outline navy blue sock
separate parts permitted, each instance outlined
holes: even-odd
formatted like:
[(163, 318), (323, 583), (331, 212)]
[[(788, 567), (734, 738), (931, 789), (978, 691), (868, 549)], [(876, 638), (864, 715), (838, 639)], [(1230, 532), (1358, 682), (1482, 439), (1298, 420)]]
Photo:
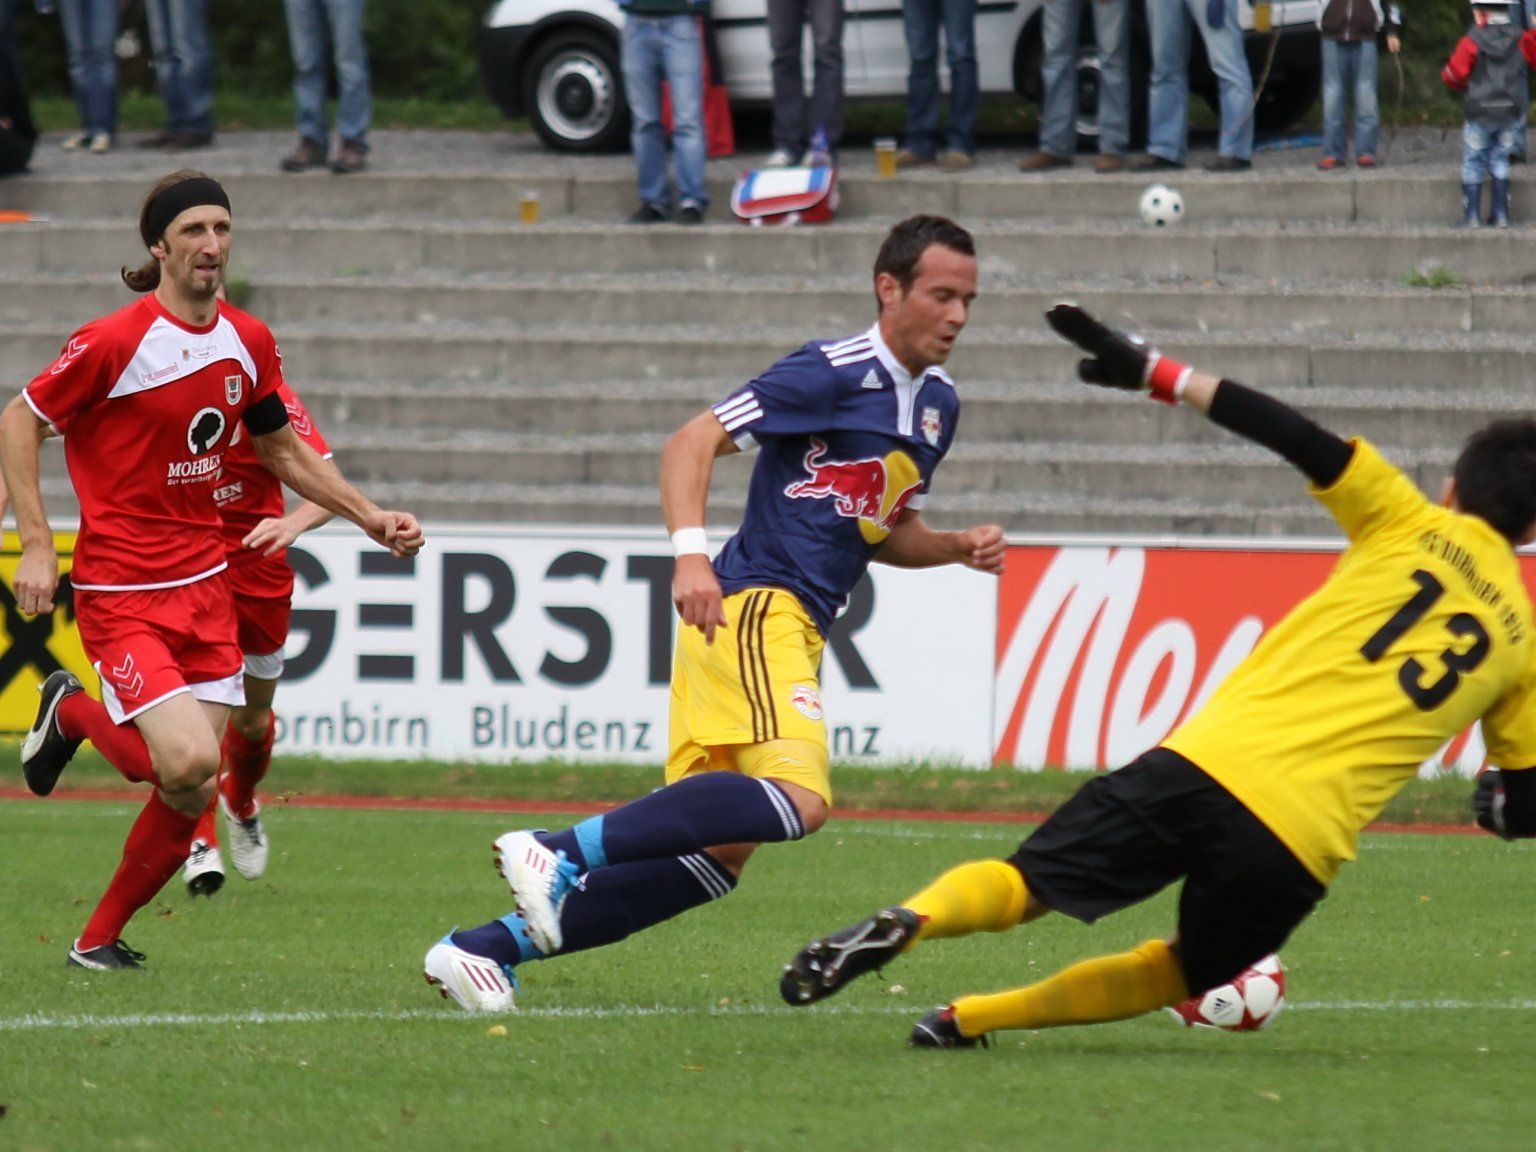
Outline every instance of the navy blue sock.
[(737, 878), (706, 853), (614, 865), (586, 875), (582, 886), (571, 891), (562, 910), (561, 927), (564, 941), (561, 955), (611, 944), (709, 901), (729, 894), (736, 886)]
[(583, 872), (632, 861), (687, 856), (708, 847), (740, 843), (768, 843), (799, 839), (806, 833), (798, 811), (783, 790), (772, 781), (752, 778), (734, 772), (718, 771), (689, 776), (601, 816), (593, 817), (558, 833), (541, 833), (538, 838), (553, 851), (563, 851)]
[(454, 931), (449, 937), (453, 944), (471, 953), (488, 958), (503, 966), (514, 966), (527, 960), (542, 958), (544, 954), (537, 949), (528, 935), (522, 918), (514, 912), (507, 916), (473, 929)]

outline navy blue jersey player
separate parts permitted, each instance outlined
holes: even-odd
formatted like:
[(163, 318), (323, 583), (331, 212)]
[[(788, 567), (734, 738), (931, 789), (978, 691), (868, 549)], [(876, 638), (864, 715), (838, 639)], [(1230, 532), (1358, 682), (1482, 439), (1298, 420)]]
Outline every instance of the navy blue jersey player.
[(837, 342), (814, 342), (787, 357), (711, 410), (738, 450), (758, 450), (743, 523), (714, 561), (714, 570), (726, 595), (765, 584), (793, 592), (824, 634), (906, 510), (920, 510), (935, 468), (953, 443), (960, 407), (952, 379), (935, 363), (914, 374), (892, 353), (877, 323), (863, 334)]
[[(943, 533), (927, 527), (919, 512), (934, 472), (953, 441), (960, 408), (954, 384), (938, 366), (947, 360), (976, 296), (976, 259), (971, 235), (948, 219), (920, 215), (896, 225), (881, 247), (873, 273), (879, 313), (873, 328), (849, 339), (808, 344), (682, 427), (668, 442), (662, 461), (662, 504), (677, 557), (672, 594), (681, 619), (673, 670), (666, 786), (629, 804), (556, 833), (510, 832), (496, 840), (497, 858), (519, 911), (474, 929), (450, 933), (426, 954), (426, 977), (470, 1011), (498, 1011), (512, 1007), (515, 966), (532, 959), (609, 944), (733, 890), (749, 856), (759, 843), (798, 839), (825, 823), (831, 802), (826, 731), (818, 672), (826, 632), (872, 560), (912, 568), (954, 563), (991, 573), (1001, 572), (1005, 541), (996, 525)], [(757, 449), (743, 525), (711, 563), (703, 527), (713, 462), (718, 456)]]

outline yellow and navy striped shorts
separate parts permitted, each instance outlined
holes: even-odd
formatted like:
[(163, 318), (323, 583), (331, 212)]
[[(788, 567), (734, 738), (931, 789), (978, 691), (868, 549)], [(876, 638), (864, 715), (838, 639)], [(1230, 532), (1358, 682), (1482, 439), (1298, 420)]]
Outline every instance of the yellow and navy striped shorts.
[(818, 677), (824, 638), (796, 597), (783, 589), (751, 588), (727, 595), (723, 604), (728, 623), (716, 631), (713, 644), (707, 645), (698, 628), (679, 627), (671, 685), (669, 754), (665, 776), (668, 783), (694, 772), (729, 768), (755, 775), (753, 757), (741, 755), (742, 747), (786, 740), (813, 743), (818, 752), (814, 762), (785, 771), (781, 760), (771, 775), (799, 784), (829, 800), (827, 737)]

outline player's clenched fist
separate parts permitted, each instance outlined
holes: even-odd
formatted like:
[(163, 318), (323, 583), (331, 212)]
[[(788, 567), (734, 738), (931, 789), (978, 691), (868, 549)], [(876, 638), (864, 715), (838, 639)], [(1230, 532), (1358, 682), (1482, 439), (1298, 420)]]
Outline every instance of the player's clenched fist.
[(53, 601), (58, 582), (58, 564), (56, 552), (49, 549), (25, 549), (19, 562), (14, 583), (15, 599), (20, 610), (29, 615), (38, 615), (51, 612), (54, 606)]
[(1004, 568), (1007, 547), (1003, 529), (996, 525), (982, 525), (957, 534), (964, 552), (961, 562), (968, 568), (992, 574), (1001, 574)]
[(424, 532), (415, 517), (408, 513), (393, 511), (381, 511), (372, 524), (368, 525), (368, 535), (398, 558), (407, 558), (416, 554), (424, 544)]

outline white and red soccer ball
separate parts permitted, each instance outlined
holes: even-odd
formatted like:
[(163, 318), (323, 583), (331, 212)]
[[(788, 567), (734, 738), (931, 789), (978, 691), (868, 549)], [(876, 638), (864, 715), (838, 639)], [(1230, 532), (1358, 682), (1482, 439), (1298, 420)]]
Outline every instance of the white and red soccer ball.
[(1285, 968), (1277, 955), (1269, 955), (1245, 970), (1227, 984), (1216, 987), (1167, 1009), (1185, 1027), (1204, 1027), (1236, 1032), (1250, 1032), (1266, 1028), (1279, 1014), (1285, 1002)]

